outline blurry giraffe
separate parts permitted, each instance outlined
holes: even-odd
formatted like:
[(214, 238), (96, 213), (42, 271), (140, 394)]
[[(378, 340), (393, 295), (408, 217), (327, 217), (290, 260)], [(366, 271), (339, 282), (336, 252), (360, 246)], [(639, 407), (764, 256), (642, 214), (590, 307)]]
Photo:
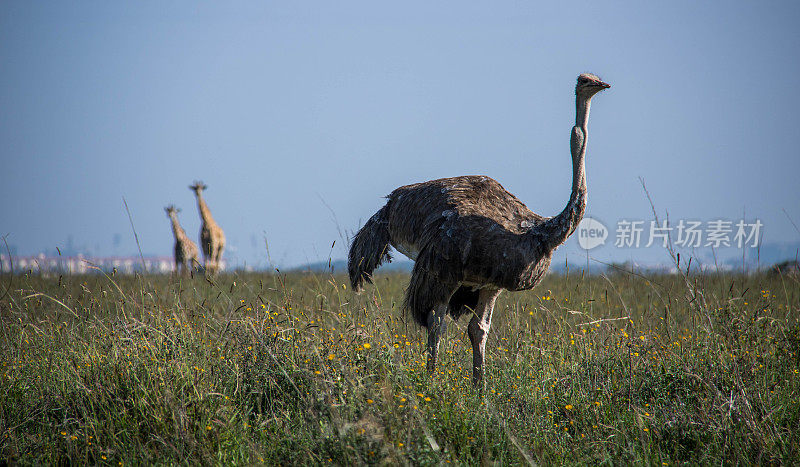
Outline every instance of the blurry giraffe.
[(218, 271), (225, 244), (225, 237), (223, 231), (214, 220), (206, 203), (202, 196), (202, 192), (208, 187), (200, 181), (197, 181), (189, 187), (195, 194), (197, 198), (198, 207), (202, 220), (202, 224), (200, 234), (200, 241), (205, 261), (205, 268), (208, 273), (213, 274)]
[(173, 233), (175, 238), (174, 255), (176, 267), (176, 273), (180, 273), (186, 276), (194, 267), (199, 266), (198, 255), (198, 249), (195, 243), (190, 240), (181, 226), (177, 217), (177, 213), (181, 211), (172, 204), (164, 208), (171, 221)]

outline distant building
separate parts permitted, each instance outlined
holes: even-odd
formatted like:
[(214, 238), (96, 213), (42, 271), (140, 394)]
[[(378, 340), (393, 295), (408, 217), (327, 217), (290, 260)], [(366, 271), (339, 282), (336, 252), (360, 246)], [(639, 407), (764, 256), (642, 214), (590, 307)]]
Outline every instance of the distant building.
[[(22, 273), (30, 271), (34, 273), (88, 274), (97, 273), (99, 269), (107, 273), (112, 273), (115, 269), (118, 273), (129, 274), (146, 270), (149, 273), (161, 274), (172, 273), (174, 269), (174, 258), (167, 256), (151, 256), (142, 258), (138, 256), (114, 257), (85, 257), (81, 255), (67, 257), (63, 256), (47, 256), (42, 254), (34, 256), (14, 256), (0, 255), (0, 272), (10, 272), (13, 264), (13, 272)], [(226, 264), (223, 260), (220, 265), (220, 270), (226, 270)]]

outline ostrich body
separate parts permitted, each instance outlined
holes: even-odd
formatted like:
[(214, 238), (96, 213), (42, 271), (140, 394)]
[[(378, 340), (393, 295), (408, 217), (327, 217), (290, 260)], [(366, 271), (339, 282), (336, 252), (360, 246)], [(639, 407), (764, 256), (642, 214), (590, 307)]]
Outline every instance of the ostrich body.
[(202, 223), (200, 233), (200, 241), (203, 252), (205, 264), (205, 268), (208, 273), (213, 274), (218, 271), (223, 252), (225, 245), (225, 236), (223, 231), (215, 221), (212, 216), (210, 210), (203, 197), (202, 193), (208, 186), (199, 181), (188, 187), (195, 193), (197, 199), (199, 212), (202, 219)]
[(390, 245), (416, 262), (403, 305), (420, 325), (428, 328), (428, 371), (432, 373), (436, 366), (439, 342), (447, 312), (455, 319), (464, 314), (473, 314), (467, 330), (473, 347), (473, 382), (476, 386), (483, 381), (485, 347), (490, 327), (495, 300), (502, 290), (518, 291), (531, 289), (540, 282), (549, 267), (553, 252), (573, 233), (585, 212), (586, 202), (585, 156), (587, 137), (587, 123), (591, 99), (596, 93), (610, 86), (591, 74), (580, 74), (576, 87), (576, 122), (571, 134), (571, 149), (573, 168), (572, 191), (566, 207), (557, 216), (546, 218), (534, 213), (496, 181), (486, 176), (465, 176), (441, 179), (399, 187), (391, 193), (385, 206), (372, 216), (353, 239), (348, 260), (349, 275), (354, 290), (359, 291), (365, 282), (371, 282), (371, 274), (382, 262), (391, 260), (388, 250)]
[(199, 265), (198, 256), (198, 248), (194, 242), (190, 240), (181, 226), (177, 217), (180, 210), (173, 205), (165, 207), (166, 214), (170, 219), (175, 240), (174, 251), (174, 258), (176, 267), (176, 271), (183, 275), (187, 275), (195, 265)]

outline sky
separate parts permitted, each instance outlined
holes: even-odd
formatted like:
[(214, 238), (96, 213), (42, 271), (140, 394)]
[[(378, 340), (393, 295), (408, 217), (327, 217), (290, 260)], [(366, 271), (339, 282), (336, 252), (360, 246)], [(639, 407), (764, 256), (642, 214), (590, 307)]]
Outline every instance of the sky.
[[(171, 255), (173, 239), (164, 206), (175, 203), (188, 236), (196, 239), (200, 224), (195, 200), (188, 187), (195, 179), (207, 183), (206, 200), (227, 238), (225, 257), (231, 266), (288, 267), (346, 257), (348, 237), (383, 204), (385, 196), (398, 186), (443, 177), (481, 173), (494, 178), (537, 213), (554, 216), (567, 204), (572, 176), (568, 137), (575, 118), (574, 87), (577, 74), (592, 71), (613, 86), (592, 101), (587, 159), (588, 214), (613, 229), (621, 219), (650, 221), (654, 216), (639, 179), (644, 180), (658, 213), (672, 220), (760, 219), (763, 243), (788, 244), (800, 240), (800, 184), (800, 151), (796, 148), (800, 36), (798, 2), (727, 2), (725, 9), (712, 2), (350, 2), (85, 2), (0, 2), (0, 235), (22, 255), (71, 247), (97, 256), (138, 254), (134, 228), (144, 255)], [(664, 257), (663, 253), (604, 246), (592, 253), (604, 261)], [(573, 237), (553, 260), (581, 254)]]

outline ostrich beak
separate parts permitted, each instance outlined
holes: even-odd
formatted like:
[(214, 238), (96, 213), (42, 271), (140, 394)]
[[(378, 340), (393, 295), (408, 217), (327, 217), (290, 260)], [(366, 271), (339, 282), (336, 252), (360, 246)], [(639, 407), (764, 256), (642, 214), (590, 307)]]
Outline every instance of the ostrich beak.
[(600, 81), (599, 80), (596, 84), (602, 88), (602, 89), (606, 89), (611, 87), (610, 85), (604, 82)]

